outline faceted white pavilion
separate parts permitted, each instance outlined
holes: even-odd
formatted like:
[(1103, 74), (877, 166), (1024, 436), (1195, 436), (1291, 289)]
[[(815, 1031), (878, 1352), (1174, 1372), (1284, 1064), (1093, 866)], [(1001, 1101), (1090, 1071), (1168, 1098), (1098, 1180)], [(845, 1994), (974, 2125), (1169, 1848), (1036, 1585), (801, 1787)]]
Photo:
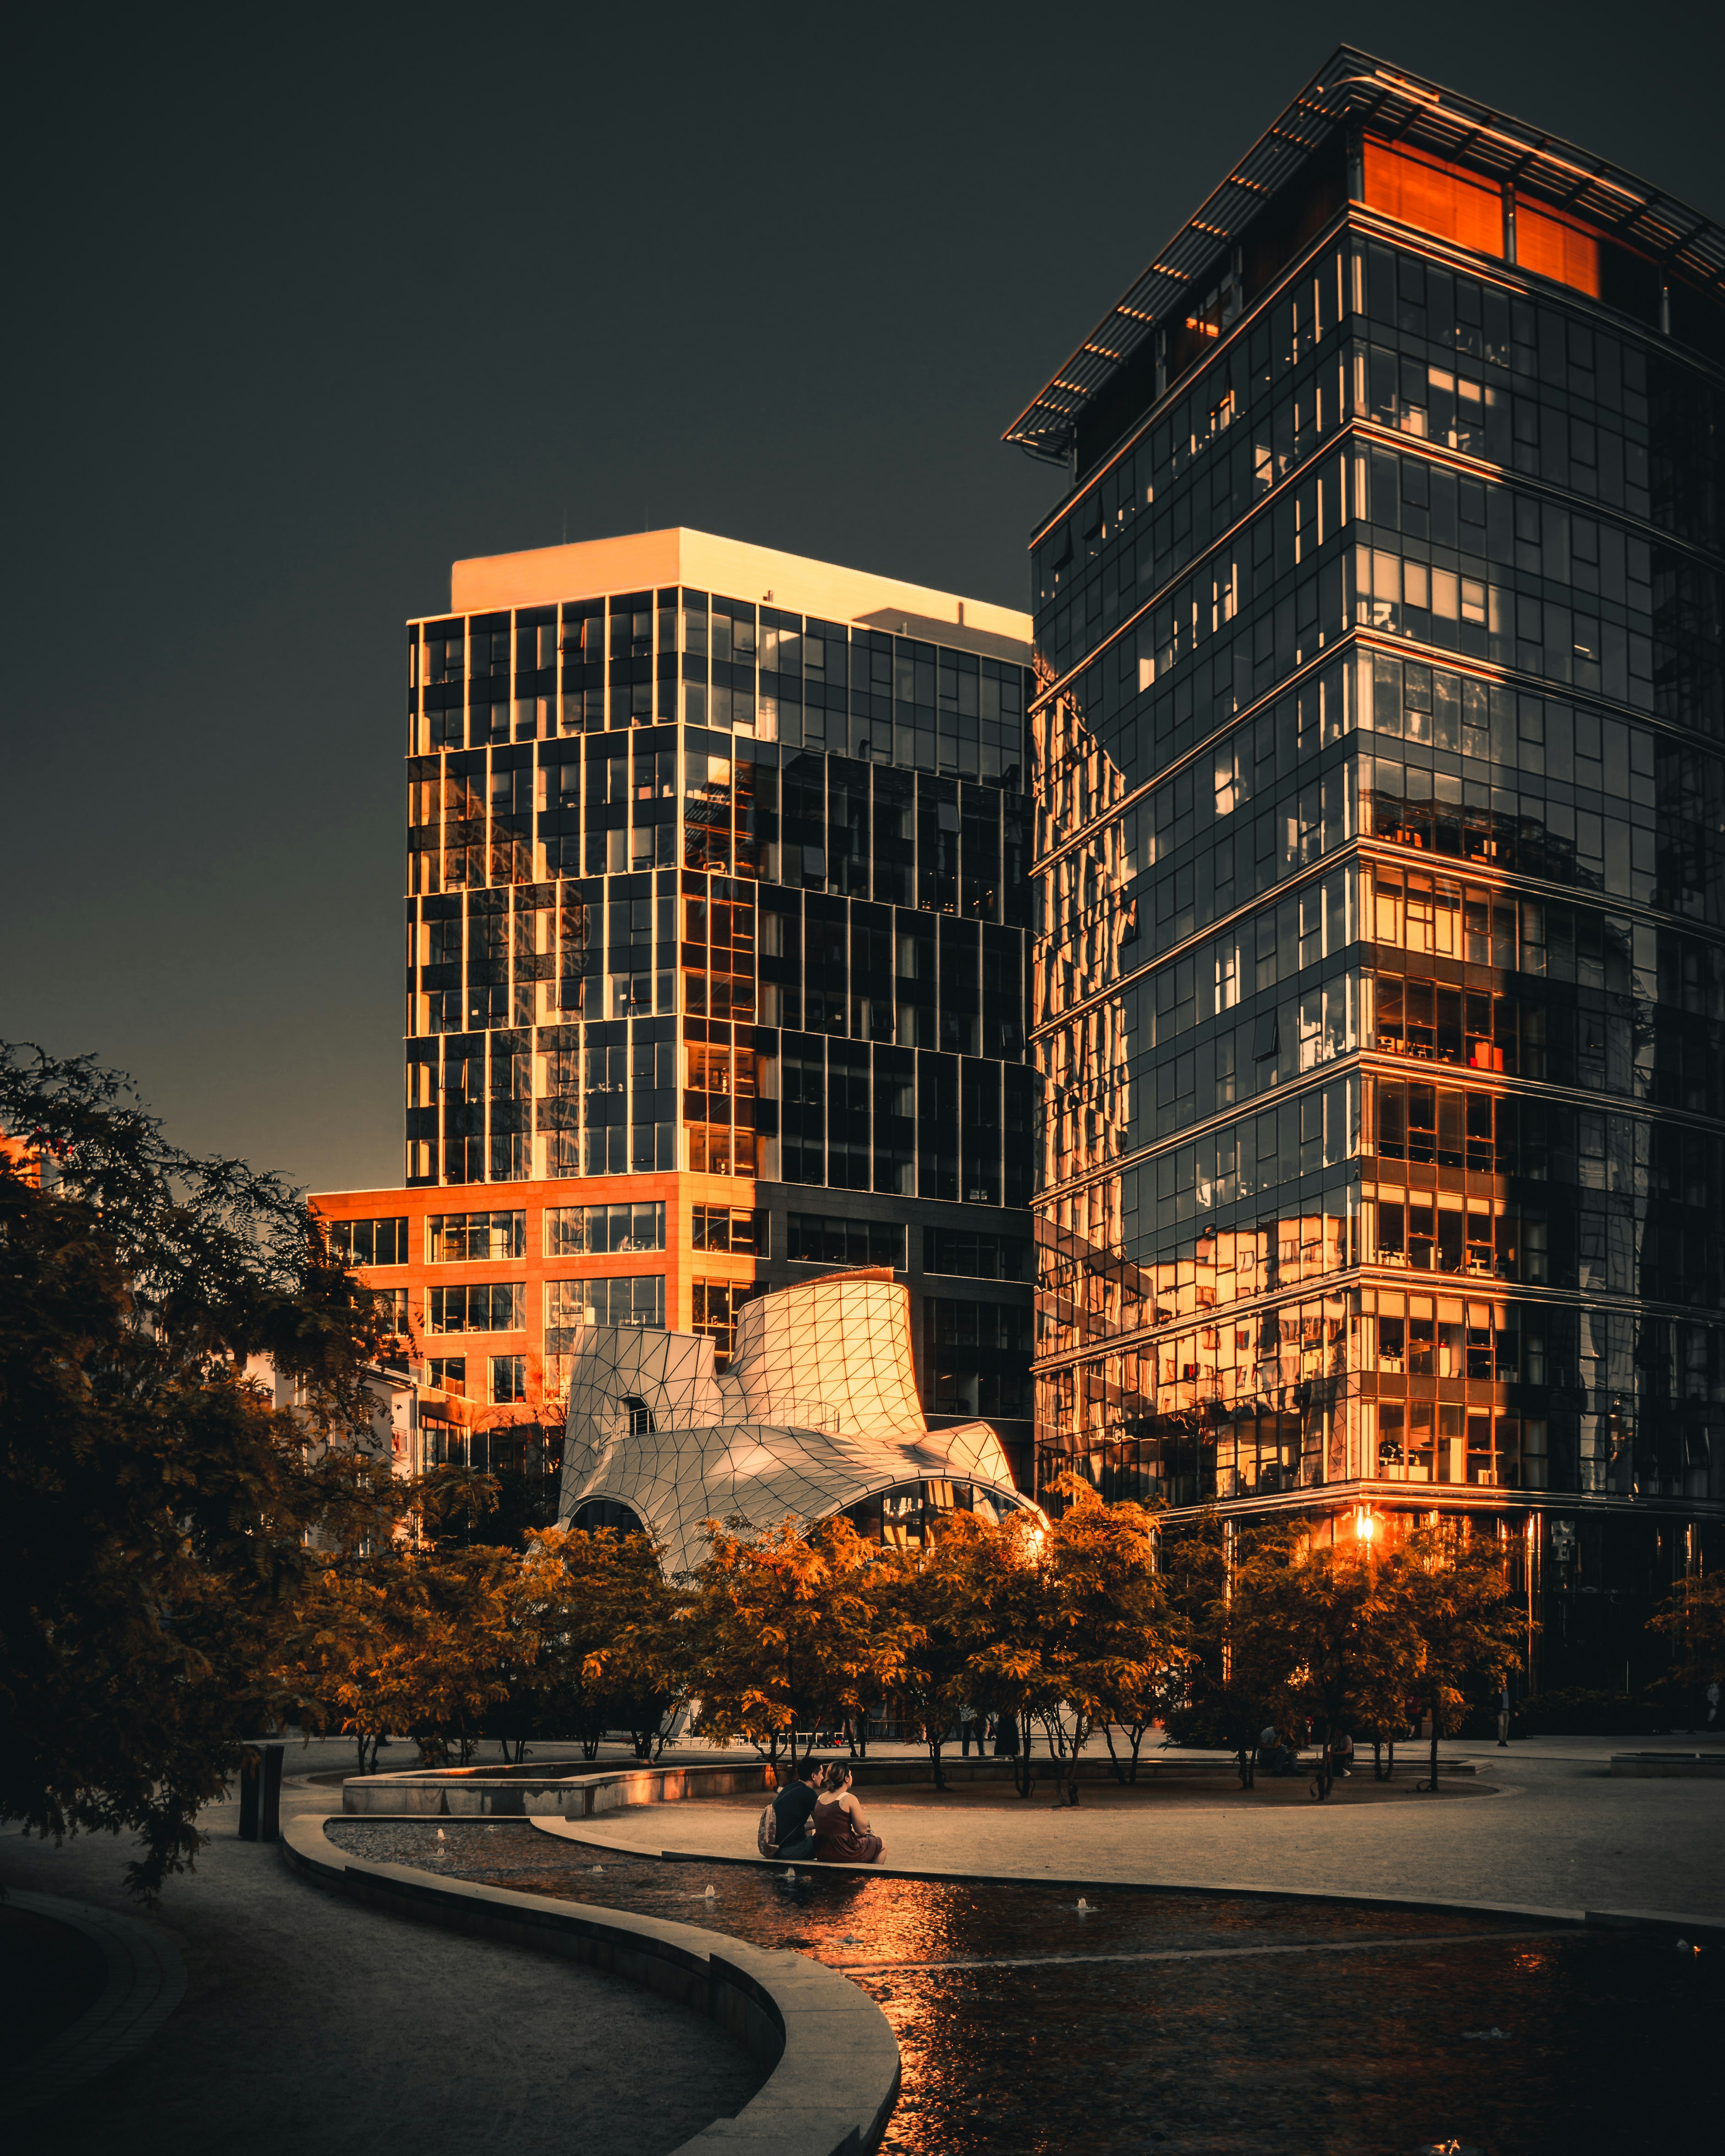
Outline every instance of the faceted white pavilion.
[(572, 1368), (559, 1518), (565, 1523), (603, 1523), (619, 1507), (658, 1535), (670, 1573), (693, 1568), (706, 1553), (703, 1521), (742, 1515), (758, 1527), (775, 1526), (790, 1514), (811, 1521), (861, 1507), (886, 1541), (907, 1539), (899, 1517), (963, 1507), (998, 1517), (1022, 1506), (996, 1430), (981, 1420), (931, 1432), (916, 1392), (908, 1291), (886, 1270), (857, 1269), (770, 1292), (742, 1306), (729, 1369), (717, 1373), (710, 1338), (626, 1327), (588, 1326)]

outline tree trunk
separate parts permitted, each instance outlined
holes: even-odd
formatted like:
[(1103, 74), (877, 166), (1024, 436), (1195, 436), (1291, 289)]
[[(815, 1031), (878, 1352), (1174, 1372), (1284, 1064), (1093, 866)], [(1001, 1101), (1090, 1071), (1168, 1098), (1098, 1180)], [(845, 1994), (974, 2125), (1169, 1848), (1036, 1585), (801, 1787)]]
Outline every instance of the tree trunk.
[(1327, 1799), (1333, 1785), (1333, 1764), (1331, 1754), (1332, 1732), (1330, 1721), (1327, 1717), (1323, 1724), (1323, 1735), (1315, 1779), (1312, 1786), (1313, 1793), (1320, 1801)]
[(934, 1787), (938, 1792), (945, 1792), (947, 1787), (943, 1771), (942, 1755), (943, 1728), (937, 1728), (932, 1722), (925, 1722), (925, 1738), (932, 1767)]
[(1429, 1760), (1429, 1779), (1425, 1788), (1429, 1793), (1436, 1794), (1439, 1789), (1439, 1768), (1440, 1694), (1435, 1687), (1431, 1701), (1431, 1731)]
[(1067, 1769), (1068, 1801), (1070, 1807), (1077, 1808), (1081, 1801), (1077, 1773), (1081, 1747), (1092, 1732), (1086, 1727), (1082, 1719), (1075, 1715)]
[(1014, 1762), (1015, 1787), (1019, 1796), (1028, 1799), (1033, 1792), (1034, 1778), (1030, 1753), (1032, 1721), (1029, 1710), (1014, 1714), (1014, 1721), (1019, 1740), (1019, 1746)]

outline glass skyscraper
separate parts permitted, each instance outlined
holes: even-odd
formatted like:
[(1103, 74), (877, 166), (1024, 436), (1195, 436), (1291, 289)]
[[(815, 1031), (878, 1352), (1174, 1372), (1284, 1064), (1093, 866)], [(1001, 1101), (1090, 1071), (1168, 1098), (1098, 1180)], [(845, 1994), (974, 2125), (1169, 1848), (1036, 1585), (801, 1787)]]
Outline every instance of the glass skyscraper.
[(1344, 49), (1275, 122), (1008, 432), (1070, 479), (1031, 543), (1036, 634), (1030, 778), (1037, 807), (1030, 1035), (1045, 1094), (1037, 1197), (1039, 1479), (1076, 1466), (1109, 1493), (1248, 1516), (1297, 1511), (1323, 1536), (1435, 1514), (1516, 1545), (1541, 1684), (1622, 1685), (1667, 1651), (1640, 1634), (1649, 1601), (1718, 1554), (1725, 1502), (1721, 1140), (1725, 1132), (1722, 442), (1725, 442), (1725, 234), (1603, 159)]
[(1032, 1079), (1024, 1058), (1030, 824), (1024, 786), (1029, 620), (1012, 611), (685, 530), (457, 562), (449, 612), (409, 623), (405, 652), (407, 795), (404, 1183), (399, 1191), (326, 1194), (316, 1203), (372, 1285), (393, 1291), (427, 1392), (421, 1426), (438, 1428), (439, 1401), (461, 1400), (443, 1443), (466, 1458), (480, 1424), (509, 1430), (543, 1406), (554, 1424), (576, 1335), (585, 1322), (629, 1323), (709, 1333), (722, 1364), (748, 1295), (844, 1265), (888, 1266), (911, 1287), (920, 1388), (932, 1422), (990, 1419), (1027, 1486), (1030, 1477)]

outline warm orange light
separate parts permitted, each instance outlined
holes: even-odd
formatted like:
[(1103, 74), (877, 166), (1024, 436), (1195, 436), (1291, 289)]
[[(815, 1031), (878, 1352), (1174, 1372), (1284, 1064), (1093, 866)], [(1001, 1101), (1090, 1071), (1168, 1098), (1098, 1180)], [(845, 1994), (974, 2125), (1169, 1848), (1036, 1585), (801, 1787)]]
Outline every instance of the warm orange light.
[(1373, 1515), (1368, 1510), (1356, 1512), (1354, 1522), (1354, 1532), (1358, 1541), (1369, 1544), (1375, 1537), (1378, 1524)]
[(1518, 265), (1595, 296), (1600, 293), (1600, 250), (1598, 239), (1588, 228), (1556, 213), (1537, 208), (1522, 198), (1517, 206), (1517, 258)]
[(1369, 136), (1363, 145), (1364, 199), (1368, 207), (1480, 253), (1499, 256), (1504, 252), (1502, 189), (1477, 175), (1401, 145), (1394, 148)]

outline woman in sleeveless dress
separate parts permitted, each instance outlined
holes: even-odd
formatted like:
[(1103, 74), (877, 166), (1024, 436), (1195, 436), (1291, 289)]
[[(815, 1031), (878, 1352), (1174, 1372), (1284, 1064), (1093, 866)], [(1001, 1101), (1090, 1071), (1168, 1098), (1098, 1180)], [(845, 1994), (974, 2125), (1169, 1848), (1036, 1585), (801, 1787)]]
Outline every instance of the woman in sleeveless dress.
[(865, 1864), (879, 1862), (884, 1852), (882, 1841), (870, 1830), (870, 1822), (851, 1787), (852, 1771), (841, 1763), (835, 1763), (827, 1768), (825, 1789), (818, 1800), (811, 1824), (814, 1837), (816, 1861), (833, 1863)]

